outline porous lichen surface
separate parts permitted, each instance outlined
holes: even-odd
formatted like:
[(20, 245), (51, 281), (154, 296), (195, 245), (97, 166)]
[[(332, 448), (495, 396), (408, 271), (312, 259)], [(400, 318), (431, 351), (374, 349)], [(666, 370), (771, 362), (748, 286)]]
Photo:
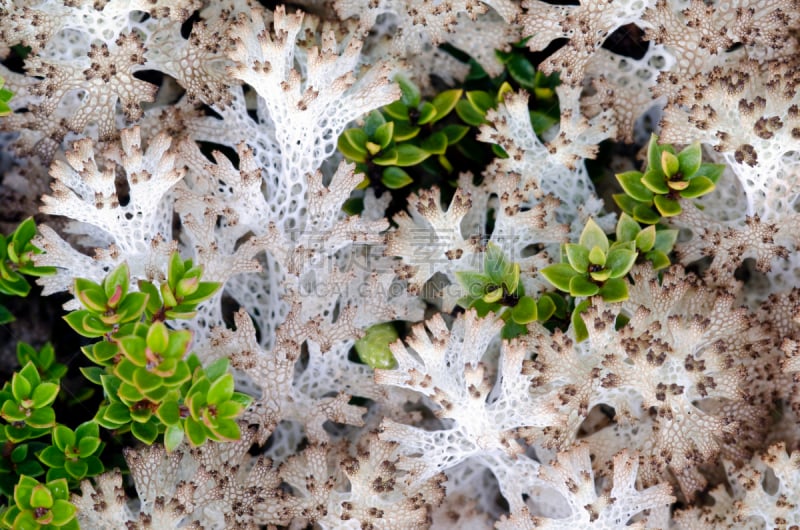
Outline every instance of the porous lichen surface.
[[(800, 523), (800, 387), (800, 259), (797, 252), (800, 199), (800, 6), (797, 0), (584, 0), (564, 7), (536, 0), (365, 0), (301, 1), (269, 9), (254, 1), (0, 0), (0, 74), (13, 94), (11, 115), (0, 117), (0, 197), (4, 223), (38, 214), (38, 264), (56, 266), (56, 274), (39, 280), (45, 295), (69, 290), (78, 276), (98, 281), (124, 261), (136, 280), (160, 282), (173, 249), (204, 267), (204, 278), (223, 285), (191, 321), (169, 323), (193, 331), (192, 348), (204, 363), (229, 358), (238, 389), (254, 398), (241, 418), (242, 440), (168, 452), (159, 444), (125, 448), (130, 478), (114, 470), (84, 482), (73, 498), (81, 528), (501, 529), (556, 528), (789, 528)], [(502, 340), (498, 317), (453, 309), (459, 296), (458, 273), (479, 269), (488, 243), (519, 264), (526, 295), (537, 297), (553, 289), (538, 271), (559, 259), (559, 244), (575, 240), (591, 217), (610, 234), (618, 214), (610, 202), (612, 172), (644, 166), (636, 156), (653, 132), (679, 147), (700, 141), (705, 159), (728, 165), (715, 190), (700, 200), (681, 200), (682, 213), (663, 222), (681, 230), (670, 269), (659, 271), (638, 263), (628, 277), (629, 300), (608, 304), (596, 299), (582, 315), (589, 337), (580, 343), (572, 326), (554, 330), (534, 321), (513, 341)], [(505, 93), (476, 134), (477, 141), (500, 145), (507, 156), (409, 194), (399, 213), (387, 214), (391, 197), (358, 189), (363, 177), (335, 151), (343, 130), (401, 96), (395, 76), (402, 73), (432, 98), (442, 83), (459, 84), (471, 69), (438, 46), (460, 47), (493, 77), (504, 70), (498, 54), (519, 42), (540, 55), (542, 72), (560, 74), (558, 123), (537, 136), (528, 111), (534, 95), (522, 90)], [(368, 328), (385, 321), (405, 330), (391, 348), (397, 365), (376, 370), (358, 360), (352, 347)], [(627, 56), (609, 43), (612, 35), (640, 35)], [(363, 199), (363, 213), (347, 216), (341, 206), (355, 195)], [(600, 156), (603, 168), (589, 172), (585, 161)], [(19, 45), (31, 49), (17, 65)]]

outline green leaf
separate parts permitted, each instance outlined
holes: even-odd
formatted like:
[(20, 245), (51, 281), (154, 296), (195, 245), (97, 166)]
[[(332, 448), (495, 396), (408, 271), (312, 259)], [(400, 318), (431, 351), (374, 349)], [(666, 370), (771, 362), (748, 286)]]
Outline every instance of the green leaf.
[(482, 298), (486, 293), (486, 289), (493, 281), (485, 274), (473, 271), (457, 271), (455, 274), (457, 280), (461, 286), (467, 293), (467, 298)]
[(37, 456), (42, 463), (51, 468), (59, 468), (63, 467), (65, 460), (65, 454), (55, 446), (48, 446), (40, 452)]
[(40, 429), (49, 428), (55, 425), (55, 413), (53, 409), (48, 407), (49, 408), (40, 408), (35, 410), (29, 415), (25, 421), (31, 427)]
[(569, 289), (569, 293), (573, 296), (580, 296), (584, 297), (589, 296), (593, 296), (599, 292), (599, 287), (584, 276), (580, 275), (576, 275), (570, 280)]
[(81, 458), (85, 458), (93, 454), (100, 447), (101, 441), (98, 437), (87, 436), (81, 439), (78, 445), (79, 452), (81, 456)]
[(589, 265), (589, 250), (584, 246), (577, 244), (568, 243), (563, 246), (569, 263), (575, 271), (582, 273), (587, 272)]
[(616, 248), (609, 252), (605, 266), (610, 272), (610, 278), (619, 278), (627, 274), (630, 270), (635, 262), (638, 253), (622, 248)]
[(545, 322), (551, 318), (555, 314), (558, 309), (552, 297), (547, 295), (550, 293), (545, 293), (537, 302), (537, 306), (538, 320), (541, 322)]
[[(74, 519), (77, 510), (76, 506), (65, 500), (60, 499), (55, 501), (51, 511), (53, 517), (50, 522), (50, 526), (63, 529), (64, 530), (72, 530), (66, 526), (71, 522), (76, 523)], [(72, 528), (77, 528), (77, 523), (76, 525)]]
[(121, 287), (121, 297), (124, 298), (127, 294), (129, 286), (129, 270), (127, 264), (123, 262), (108, 274), (103, 283), (104, 290), (106, 299), (111, 298), (115, 291), (117, 286)]
[[(402, 101), (398, 100), (386, 106), (382, 107), (382, 111), (391, 118), (395, 120), (399, 120), (401, 122), (409, 122), (409, 106), (405, 105)], [(416, 109), (416, 104), (412, 106)]]
[(218, 421), (216, 426), (211, 429), (218, 438), (224, 441), (233, 441), (237, 440), (242, 436), (238, 424), (232, 420), (223, 420)]
[(485, 122), (485, 112), (480, 110), (469, 101), (462, 98), (456, 105), (456, 111), (460, 119), (465, 123), (472, 126), (477, 127), (481, 125)]
[(373, 138), (379, 145), (382, 150), (388, 147), (392, 140), (394, 135), (394, 131), (395, 123), (390, 121), (383, 124), (378, 127), (373, 136)]
[(147, 295), (146, 310), (149, 317), (156, 313), (161, 307), (161, 297), (158, 288), (152, 283), (148, 281), (140, 280), (138, 284), (140, 292)]
[(639, 201), (646, 202), (652, 200), (653, 196), (653, 192), (642, 183), (643, 173), (636, 171), (629, 171), (615, 175), (621, 186), (627, 195)]
[(483, 296), (482, 300), (488, 304), (492, 304), (499, 301), (503, 296), (503, 290), (501, 287), (497, 287), (496, 289), (491, 289)]
[(424, 140), (420, 145), (421, 148), (431, 154), (445, 154), (448, 144), (446, 135), (440, 131), (433, 134)]
[[(405, 167), (417, 165), (430, 156), (431, 154), (411, 144), (399, 144), (396, 149), (397, 156), (393, 164), (401, 167)], [(377, 163), (377, 159), (373, 161)]]
[(654, 171), (651, 169), (646, 172), (642, 178), (641, 183), (648, 189), (655, 194), (659, 194), (663, 195), (669, 193), (669, 188), (666, 183), (664, 176), (660, 172)]
[(689, 181), (687, 188), (679, 192), (681, 197), (689, 199), (699, 197), (708, 193), (714, 190), (715, 186), (714, 182), (708, 178), (703, 176), (696, 176)]
[(530, 91), (535, 90), (534, 80), (536, 71), (532, 63), (523, 55), (519, 53), (513, 53), (506, 64), (507, 69), (512, 78), (522, 87)]
[(609, 242), (607, 237), (603, 231), (591, 217), (582, 231), (579, 241), (580, 244), (588, 249), (592, 249), (597, 245), (603, 253), (607, 253), (609, 248)]
[(383, 185), (390, 189), (399, 189), (413, 183), (413, 179), (408, 174), (405, 170), (395, 166), (391, 166), (383, 169), (381, 181)]
[(121, 353), (137, 366), (142, 367), (146, 367), (148, 360), (146, 354), (147, 345), (145, 339), (138, 336), (126, 336), (118, 340), (118, 347)]
[(152, 351), (158, 353), (163, 353), (168, 347), (170, 339), (170, 335), (166, 325), (162, 322), (155, 322), (150, 327), (147, 333), (146, 342), (148, 348)]
[[(36, 233), (36, 228), (35, 223), (32, 217), (28, 217), (18, 225), (11, 238), (12, 245), (17, 256), (21, 256), (23, 253), (26, 246), (35, 235)], [(18, 262), (20, 260), (14, 260)]]
[(156, 439), (158, 435), (158, 429), (152, 422), (142, 423), (135, 422), (131, 424), (131, 431), (134, 436), (146, 444), (151, 445)]
[(421, 128), (410, 124), (405, 122), (393, 122), (395, 123), (393, 135), (393, 140), (396, 142), (401, 142), (409, 140), (415, 138), (420, 132)]
[(401, 90), (401, 97), (400, 101), (407, 107), (417, 107), (420, 102), (421, 94), (419, 89), (415, 84), (405, 77), (401, 75), (397, 75), (394, 80), (397, 82)]
[(207, 396), (207, 400), (209, 404), (216, 405), (223, 403), (230, 399), (234, 391), (234, 382), (232, 374), (227, 374), (214, 381), (209, 390)]
[(566, 292), (570, 292), (570, 283), (573, 278), (579, 275), (568, 263), (561, 263), (548, 266), (540, 271), (545, 278), (553, 285), (560, 290)]
[(139, 368), (134, 372), (133, 379), (133, 383), (139, 391), (145, 394), (157, 389), (163, 384), (163, 379), (157, 375), (150, 372), (143, 368)]
[(57, 425), (52, 432), (53, 443), (62, 451), (66, 451), (76, 445), (76, 435), (72, 430), (65, 426), (61, 425)]
[(161, 421), (166, 425), (174, 425), (179, 423), (180, 419), (180, 409), (176, 400), (167, 400), (162, 403), (157, 410), (156, 414)]
[(635, 220), (638, 222), (646, 224), (653, 224), (657, 223), (661, 220), (661, 216), (657, 213), (648, 205), (642, 204), (638, 204), (633, 210), (632, 214)]
[(588, 254), (588, 259), (590, 264), (602, 267), (606, 265), (606, 254), (601, 250), (599, 246), (595, 246), (591, 248)]
[(466, 97), (469, 102), (484, 115), (490, 109), (496, 104), (493, 98), (488, 92), (476, 90), (477, 91), (470, 91), (466, 92)]
[(135, 387), (131, 383), (123, 382), (120, 386), (117, 394), (119, 398), (126, 402), (130, 404), (135, 403), (142, 400), (143, 396), (141, 392)]
[(365, 120), (363, 130), (366, 134), (368, 138), (375, 138), (377, 132), (379, 128), (387, 123), (387, 122), (383, 115), (378, 110), (374, 110), (370, 112)]
[(416, 122), (419, 125), (423, 125), (434, 122), (437, 115), (437, 111), (435, 106), (428, 102), (423, 102), (419, 107), (419, 116)]
[(52, 494), (46, 486), (42, 484), (38, 484), (32, 489), (29, 502), (32, 508), (49, 508), (53, 506), (54, 500)]
[(484, 271), (494, 284), (498, 285), (502, 284), (507, 274), (512, 273), (512, 266), (506, 260), (501, 247), (493, 243), (489, 243), (486, 248), (483, 261)]
[(726, 167), (724, 164), (703, 163), (698, 170), (691, 178), (696, 178), (702, 176), (706, 177), (716, 184), (719, 178), (723, 173)]
[(626, 282), (621, 278), (612, 278), (605, 282), (599, 293), (603, 300), (610, 303), (620, 302), (628, 299), (628, 291)]
[(46, 407), (53, 403), (57, 396), (59, 391), (59, 385), (49, 382), (45, 382), (38, 385), (34, 390), (32, 396), (34, 407), (39, 408)]
[(446, 116), (452, 111), (463, 94), (463, 90), (459, 89), (451, 89), (440, 93), (433, 98), (432, 105), (436, 108), (436, 113), (434, 122), (440, 120)]
[(180, 445), (183, 440), (184, 434), (182, 427), (178, 424), (174, 424), (168, 426), (164, 434), (164, 444), (165, 448), (168, 452), (172, 452)]
[(12, 322), (16, 319), (11, 312), (4, 306), (0, 303), (0, 325), (8, 324)]
[(203, 444), (207, 438), (207, 436), (204, 427), (198, 422), (191, 418), (187, 418), (184, 423), (184, 429), (191, 445), (195, 447)]
[(661, 168), (661, 156), (662, 148), (657, 144), (658, 138), (655, 134), (651, 134), (650, 140), (648, 144), (647, 156), (648, 164), (648, 169), (654, 171), (663, 179), (663, 174)]
[(538, 319), (538, 308), (536, 302), (530, 297), (524, 295), (511, 310), (511, 318), (517, 323), (523, 325)]
[(659, 195), (654, 198), (654, 204), (663, 217), (671, 217), (680, 214), (682, 210), (680, 204), (676, 201), (665, 196)]
[(443, 127), (441, 131), (446, 137), (448, 145), (453, 145), (457, 143), (466, 135), (469, 130), (469, 127), (462, 125), (454, 124)]
[(65, 462), (64, 467), (68, 474), (75, 479), (81, 479), (85, 477), (88, 470), (88, 465), (85, 461), (80, 459), (76, 460), (71, 460), (67, 459)]
[(665, 229), (663, 230), (657, 230), (655, 240), (654, 249), (667, 254), (672, 251), (674, 245), (677, 239), (678, 234), (678, 230), (670, 229)]
[(13, 373), (11, 386), (12, 394), (15, 400), (20, 403), (29, 398), (32, 390), (33, 389), (31, 384), (24, 376), (19, 373)]
[(656, 229), (654, 225), (650, 225), (638, 233), (635, 238), (636, 243), (636, 247), (639, 251), (646, 252), (650, 251), (654, 247), (656, 239)]
[(620, 216), (616, 228), (616, 238), (618, 242), (630, 241), (635, 240), (641, 229), (640, 225), (629, 215), (624, 212)]
[(670, 177), (674, 175), (678, 172), (679, 168), (679, 161), (677, 156), (673, 154), (666, 150), (661, 152), (661, 163), (660, 167), (664, 174)]
[(129, 293), (122, 301), (116, 309), (120, 324), (134, 321), (139, 319), (144, 312), (147, 306), (149, 296), (144, 293)]
[(111, 403), (103, 412), (103, 418), (116, 424), (123, 425), (131, 421), (129, 408), (120, 403)]
[(652, 250), (645, 255), (645, 258), (652, 262), (653, 268), (655, 270), (659, 270), (670, 266), (671, 263), (669, 257), (663, 252), (659, 250)]
[(205, 368), (205, 372), (206, 376), (210, 381), (214, 381), (219, 378), (225, 375), (227, 372), (229, 364), (229, 360), (224, 357), (217, 360), (210, 364)]
[(587, 339), (589, 335), (588, 330), (584, 321), (581, 317), (582, 312), (586, 310), (589, 306), (589, 301), (585, 300), (576, 306), (572, 313), (571, 318), (572, 328), (577, 342), (581, 342)]
[(340, 152), (348, 159), (357, 162), (366, 162), (368, 153), (365, 146), (368, 140), (366, 133), (362, 130), (357, 128), (352, 128), (344, 131), (338, 139), (337, 146)]
[(372, 163), (383, 166), (387, 166), (396, 165), (398, 158), (398, 151), (397, 147), (392, 147), (392, 148), (385, 150), (377, 156), (372, 159)]
[(533, 110), (529, 112), (531, 124), (535, 134), (541, 135), (559, 122), (559, 120), (548, 114), (537, 110)]
[(94, 366), (92, 367), (81, 367), (80, 370), (86, 379), (95, 384), (100, 385), (101, 381), (100, 377), (104, 372), (103, 368), (98, 367)]
[(700, 166), (702, 161), (702, 150), (699, 142), (695, 142), (681, 151), (677, 156), (679, 164), (679, 170), (684, 179), (689, 179), (696, 173)]

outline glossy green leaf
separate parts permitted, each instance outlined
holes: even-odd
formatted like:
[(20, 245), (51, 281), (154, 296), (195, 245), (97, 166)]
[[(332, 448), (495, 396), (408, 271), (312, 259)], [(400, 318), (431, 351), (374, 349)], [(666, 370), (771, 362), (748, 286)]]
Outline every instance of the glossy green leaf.
[(12, 395), (17, 402), (21, 402), (29, 398), (33, 388), (31, 384), (24, 376), (19, 373), (13, 373), (11, 384)]
[(401, 91), (401, 102), (408, 107), (416, 107), (420, 104), (421, 94), (419, 89), (412, 81), (401, 75), (397, 75), (394, 79), (400, 87)]
[(581, 315), (589, 306), (589, 301), (585, 300), (579, 304), (577, 304), (571, 315), (571, 322), (573, 331), (577, 342), (581, 342), (587, 339), (589, 335), (586, 325)]
[(56, 383), (45, 382), (38, 385), (33, 391), (32, 396), (34, 407), (39, 408), (47, 407), (55, 401), (60, 387)]
[[(66, 500), (59, 499), (55, 501), (51, 510), (52, 518), (50, 525), (65, 530), (72, 530), (72, 528), (78, 528), (75, 518), (77, 507)], [(69, 528), (67, 523), (75, 523), (73, 527)]]
[(135, 422), (131, 424), (131, 432), (136, 438), (149, 445), (151, 445), (156, 439), (158, 435), (158, 429), (152, 422), (144, 423), (139, 423)]
[(665, 196), (658, 195), (654, 199), (654, 204), (663, 217), (669, 217), (677, 215), (682, 211), (680, 204), (676, 201)]
[(436, 110), (435, 121), (438, 121), (447, 116), (453, 109), (463, 94), (463, 90), (459, 89), (452, 89), (441, 92), (434, 97), (432, 104)]
[(636, 247), (639, 251), (646, 252), (650, 251), (654, 247), (656, 239), (656, 229), (654, 225), (651, 225), (641, 231), (635, 236)]
[(103, 418), (114, 423), (122, 425), (131, 421), (129, 408), (120, 403), (111, 403), (103, 412)]
[(238, 424), (232, 420), (219, 420), (215, 426), (211, 429), (218, 438), (223, 441), (233, 441), (237, 440), (242, 436)]
[(166, 325), (162, 322), (155, 322), (148, 329), (146, 340), (147, 347), (152, 351), (158, 353), (163, 353), (168, 347), (170, 339), (170, 335)]
[(383, 169), (381, 181), (388, 189), (399, 189), (413, 183), (413, 179), (408, 174), (405, 170), (396, 166), (391, 166)]
[(629, 171), (615, 175), (625, 193), (634, 199), (645, 202), (652, 200), (653, 196), (653, 191), (643, 184), (642, 179), (644, 175), (640, 172), (636, 171)]
[(650, 140), (648, 144), (647, 155), (648, 165), (648, 169), (656, 172), (657, 176), (663, 177), (663, 173), (661, 167), (661, 156), (662, 148), (657, 144), (658, 138), (655, 134), (651, 134)]
[(677, 239), (678, 234), (678, 230), (670, 229), (656, 230), (654, 249), (667, 254), (672, 251), (674, 245)]
[(72, 478), (77, 479), (81, 479), (85, 477), (88, 470), (88, 465), (85, 461), (80, 459), (76, 460), (71, 460), (67, 459), (65, 462), (64, 467), (67, 472)]
[(381, 112), (374, 110), (368, 114), (364, 121), (363, 131), (365, 132), (368, 138), (374, 138), (379, 128), (387, 123), (386, 120)]
[(139, 368), (134, 372), (133, 379), (133, 383), (139, 391), (147, 395), (149, 392), (158, 388), (163, 384), (163, 379), (157, 375), (151, 373), (147, 370), (143, 368)]
[(564, 250), (569, 263), (574, 270), (581, 273), (586, 272), (589, 266), (589, 250), (584, 246), (577, 244), (568, 243), (564, 245)]
[(616, 248), (609, 252), (606, 263), (606, 267), (610, 272), (610, 278), (619, 278), (627, 274), (630, 270), (635, 262), (638, 253), (622, 248)]
[(388, 147), (392, 140), (394, 135), (394, 131), (395, 123), (391, 121), (385, 123), (381, 125), (377, 128), (373, 137), (374, 141), (377, 142), (381, 149)]
[(702, 160), (702, 150), (699, 142), (696, 142), (683, 149), (677, 156), (679, 164), (679, 170), (685, 180), (692, 177), (700, 167)]
[(587, 222), (581, 234), (579, 241), (580, 244), (588, 249), (593, 249), (596, 245), (603, 253), (607, 253), (609, 248), (609, 242), (607, 237), (603, 231), (591, 217)]
[(635, 220), (638, 222), (646, 224), (653, 224), (657, 223), (661, 220), (661, 216), (653, 210), (650, 206), (642, 204), (638, 204), (633, 210), (632, 214)]
[(143, 293), (129, 293), (122, 301), (116, 309), (116, 312), (119, 317), (119, 323), (125, 323), (134, 321), (139, 319), (146, 309), (148, 300), (148, 295)]
[(394, 122), (393, 140), (396, 142), (403, 142), (415, 138), (420, 132), (421, 128), (404, 122)]
[(478, 110), (484, 115), (490, 109), (494, 106), (495, 102), (493, 97), (488, 92), (477, 90), (475, 91), (469, 91), (465, 94), (468, 101)]
[(579, 275), (568, 263), (561, 263), (557, 264), (554, 264), (541, 269), (542, 275), (553, 285), (560, 290), (565, 292), (569, 292), (570, 281), (575, 277)]
[(398, 150), (397, 146), (396, 146), (389, 149), (385, 150), (377, 156), (372, 159), (372, 163), (383, 166), (387, 166), (396, 165), (398, 158)]
[(219, 359), (208, 365), (205, 369), (205, 374), (209, 381), (214, 381), (219, 378), (224, 376), (227, 372), (229, 364), (229, 360), (224, 357)]
[(469, 127), (462, 125), (454, 124), (443, 127), (441, 131), (445, 136), (447, 140), (447, 145), (453, 145), (459, 142), (469, 131)]
[(366, 144), (368, 140), (366, 133), (362, 130), (357, 128), (352, 128), (344, 131), (338, 139), (337, 146), (340, 152), (348, 159), (357, 162), (366, 162), (368, 156), (368, 152), (366, 148)]
[(15, 319), (14, 315), (4, 306), (0, 303), (0, 325), (8, 324), (14, 321)]
[(538, 317), (537, 317), (540, 322), (545, 322), (555, 315), (558, 308), (557, 307), (552, 297), (544, 295), (537, 302), (537, 311)]
[(423, 125), (434, 122), (437, 117), (437, 111), (435, 106), (429, 102), (424, 102), (419, 106), (418, 113), (419, 111), (419, 116), (415, 122), (419, 125)]
[(49, 446), (45, 448), (37, 455), (40, 461), (47, 466), (53, 468), (58, 468), (63, 467), (65, 461), (65, 457), (62, 450), (55, 446)]
[(703, 163), (698, 170), (691, 178), (696, 178), (702, 176), (707, 178), (716, 184), (719, 178), (723, 173), (726, 167), (724, 164)]
[(599, 291), (599, 287), (584, 276), (580, 275), (576, 275), (571, 278), (569, 285), (569, 293), (573, 296), (586, 297), (596, 295)]
[(519, 53), (513, 53), (506, 63), (506, 66), (511, 77), (522, 87), (532, 91), (535, 88), (534, 81), (536, 71), (532, 63), (523, 55)]
[(603, 300), (610, 303), (620, 302), (628, 299), (628, 294), (627, 283), (621, 278), (612, 278), (605, 282), (599, 293)]
[(517, 323), (523, 325), (538, 319), (538, 308), (536, 302), (531, 297), (525, 296), (520, 298), (518, 302), (511, 310), (511, 318)]
[(405, 167), (417, 165), (430, 156), (431, 154), (411, 144), (401, 144), (396, 147), (396, 152), (397, 154), (396, 159), (393, 164), (401, 167)]
[(457, 271), (455, 274), (457, 280), (461, 286), (467, 293), (467, 297), (474, 299), (477, 298), (482, 298), (486, 292), (487, 286), (491, 285), (492, 281), (486, 274), (473, 271)]
[(588, 259), (590, 264), (596, 266), (603, 267), (606, 263), (606, 254), (601, 250), (599, 246), (595, 246), (588, 252)]
[(207, 400), (209, 404), (216, 405), (223, 403), (230, 399), (234, 391), (234, 382), (232, 374), (227, 374), (215, 380), (208, 391)]
[(179, 447), (183, 440), (184, 434), (182, 427), (178, 424), (174, 424), (168, 426), (164, 434), (164, 444), (165, 448), (168, 452), (172, 452)]
[(652, 264), (654, 270), (659, 270), (670, 266), (671, 263), (669, 257), (663, 252), (659, 250), (652, 250), (645, 255), (645, 256)]
[(167, 400), (162, 403), (157, 410), (156, 414), (161, 421), (166, 425), (174, 425), (179, 423), (180, 419), (180, 408), (176, 400)]
[(207, 438), (207, 436), (204, 427), (198, 422), (191, 418), (187, 418), (184, 423), (185, 432), (191, 445), (195, 447), (203, 444)]
[(53, 506), (54, 501), (53, 496), (49, 489), (44, 484), (37, 484), (32, 490), (29, 499), (30, 506), (33, 508), (49, 508)]
[(58, 425), (52, 430), (52, 439), (58, 449), (64, 451), (76, 445), (76, 437), (74, 432), (66, 426)]
[(456, 111), (460, 119), (467, 124), (476, 127), (482, 125), (485, 121), (485, 113), (475, 106), (468, 100), (462, 98), (456, 105)]
[(708, 193), (714, 190), (715, 186), (714, 182), (708, 178), (703, 176), (697, 176), (689, 180), (688, 187), (680, 192), (681, 197), (689, 199), (699, 197)]
[(666, 183), (664, 176), (660, 172), (654, 171), (651, 169), (644, 173), (641, 181), (643, 185), (655, 194), (661, 194), (661, 195), (669, 193), (669, 188)]
[(431, 135), (423, 141), (420, 145), (421, 148), (431, 154), (445, 154), (448, 144), (446, 135), (440, 131)]
[(661, 154), (661, 162), (660, 167), (664, 174), (668, 176), (674, 175), (678, 172), (679, 168), (679, 161), (677, 156), (673, 154), (668, 151), (664, 150)]
[(40, 408), (33, 411), (25, 420), (27, 424), (31, 427), (39, 429), (49, 428), (55, 425), (55, 413), (52, 408), (46, 407), (48, 408)]
[(100, 446), (101, 442), (100, 438), (94, 437), (83, 437), (78, 444), (79, 453), (83, 459), (95, 453)]
[(624, 212), (620, 216), (616, 228), (616, 238), (618, 242), (629, 241), (635, 240), (641, 229), (640, 225), (629, 215)]
[(118, 286), (121, 287), (121, 297), (125, 297), (127, 294), (129, 286), (129, 269), (126, 263), (123, 262), (110, 272), (106, 277), (103, 284), (106, 299), (111, 298)]
[[(409, 122), (409, 106), (398, 100), (386, 106), (382, 107), (382, 111), (387, 115), (394, 120), (398, 120), (402, 122)], [(416, 108), (417, 104), (414, 104), (413, 107)]]

